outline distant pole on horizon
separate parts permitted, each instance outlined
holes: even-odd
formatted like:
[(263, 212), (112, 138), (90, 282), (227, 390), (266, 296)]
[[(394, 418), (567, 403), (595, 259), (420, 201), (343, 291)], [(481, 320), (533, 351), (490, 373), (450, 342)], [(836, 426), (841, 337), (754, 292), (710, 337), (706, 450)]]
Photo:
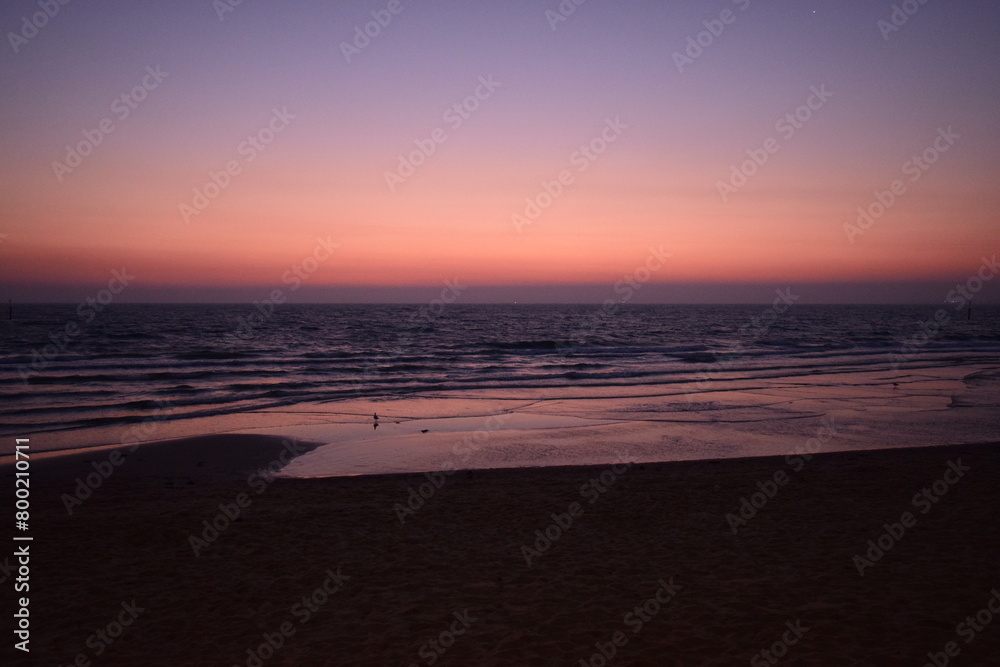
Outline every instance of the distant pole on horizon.
[(8, 303), (8, 319), (12, 321), (12, 299), (9, 298)]

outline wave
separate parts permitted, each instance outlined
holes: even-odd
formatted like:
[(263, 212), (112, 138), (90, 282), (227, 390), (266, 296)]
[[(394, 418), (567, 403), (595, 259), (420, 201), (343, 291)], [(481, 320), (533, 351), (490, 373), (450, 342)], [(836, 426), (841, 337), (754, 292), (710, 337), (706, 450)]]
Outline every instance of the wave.
[[(594, 324), (592, 307), (456, 307), (412, 335), (409, 317), (417, 307), (365, 307), (287, 306), (252, 340), (224, 348), (221, 341), (234, 337), (236, 318), (246, 313), (246, 306), (121, 306), (23, 382), (17, 368), (31, 363), (73, 312), (47, 307), (26, 310), (12, 337), (0, 341), (0, 389), (8, 418), (0, 431), (82, 427), (146, 418), (164, 404), (171, 405), (171, 418), (228, 414), (244, 410), (359, 397), (398, 396), (449, 390), (537, 390), (540, 396), (553, 387), (626, 387), (660, 385), (676, 388), (709, 374), (714, 378), (740, 377), (740, 381), (889, 368), (889, 354), (900, 351), (935, 311), (925, 308), (870, 309), (797, 307), (757, 338), (741, 337), (761, 310), (748, 307), (628, 307)], [(1000, 356), (1000, 309), (982, 310), (970, 322), (955, 320), (908, 357), (905, 368), (999, 362)]]
[(178, 354), (176, 358), (182, 360), (224, 360), (243, 359), (258, 356), (251, 353), (240, 351), (230, 351), (204, 350), (202, 351), (195, 351)]

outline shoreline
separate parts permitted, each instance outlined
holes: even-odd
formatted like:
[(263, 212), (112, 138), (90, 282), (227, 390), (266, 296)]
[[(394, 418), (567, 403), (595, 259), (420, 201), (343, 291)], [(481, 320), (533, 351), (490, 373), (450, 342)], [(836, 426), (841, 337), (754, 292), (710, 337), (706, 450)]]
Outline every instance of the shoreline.
[[(31, 456), (33, 470), (50, 478), (91, 472), (96, 464), (111, 463), (115, 470), (131, 470), (130, 476), (144, 477), (165, 475), (234, 478), (257, 471), (270, 465), (276, 478), (291, 480), (388, 479), (442, 472), (446, 474), (533, 471), (575, 471), (606, 467), (614, 461), (576, 464), (531, 465), (503, 467), (438, 468), (414, 471), (302, 476), (282, 475), (283, 469), (296, 458), (329, 444), (287, 436), (245, 433), (220, 433), (128, 444), (104, 445), (78, 449), (45, 451)], [(778, 468), (787, 466), (786, 459), (806, 455), (809, 459), (900, 452), (915, 450), (935, 450), (943, 453), (953, 448), (1000, 447), (1000, 440), (946, 444), (920, 444), (897, 447), (819, 451), (812, 454), (802, 450), (785, 454), (768, 454), (714, 458), (649, 461), (635, 461), (635, 465), (662, 466), (773, 461)], [(0, 476), (13, 470), (14, 456), (0, 456)], [(282, 470), (274, 470), (274, 462), (282, 463)]]
[[(435, 391), (311, 401), (256, 408), (248, 404), (215, 414), (189, 414), (165, 401), (120, 416), (126, 421), (33, 432), (28, 421), (0, 443), (0, 462), (11, 459), (13, 437), (30, 437), (38, 454), (105, 447), (110, 443), (147, 443), (213, 434), (244, 433), (290, 435), (305, 440), (359, 444), (367, 451), (369, 442), (407, 434), (410, 427), (429, 429), (432, 436), (460, 428), (468, 431), (497, 430), (495, 441), (503, 441), (504, 431), (514, 431), (514, 450), (527, 431), (547, 429), (546, 422), (583, 425), (618, 424), (604, 429), (598, 439), (634, 442), (647, 450), (641, 455), (648, 460), (726, 458), (761, 452), (777, 453), (792, 438), (808, 439), (824, 415), (848, 426), (837, 434), (838, 449), (876, 448), (895, 441), (938, 443), (987, 441), (1000, 433), (1000, 380), (995, 359), (964, 360), (961, 364), (937, 363), (916, 368), (831, 367), (816, 375), (781, 374), (747, 378), (735, 368), (693, 363), (684, 378), (624, 385), (563, 385), (541, 388)], [(415, 449), (402, 441), (385, 463), (404, 461), (402, 468), (429, 465), (430, 461), (405, 461)], [(372, 412), (384, 416), (377, 434), (371, 433)], [(495, 429), (489, 421), (500, 417), (510, 422)], [(349, 458), (325, 463), (350, 464)]]

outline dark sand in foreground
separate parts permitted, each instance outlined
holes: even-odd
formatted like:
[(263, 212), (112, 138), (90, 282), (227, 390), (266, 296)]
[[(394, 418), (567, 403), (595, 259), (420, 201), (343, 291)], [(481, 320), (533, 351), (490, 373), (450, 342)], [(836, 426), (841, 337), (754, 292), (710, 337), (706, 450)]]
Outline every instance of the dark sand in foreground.
[[(141, 447), (69, 517), (62, 498), (106, 451), (32, 462), (31, 608), (33, 628), (30, 662), (5, 642), (3, 664), (70, 665), (81, 653), (94, 665), (248, 665), (248, 655), (283, 627), (295, 630), (268, 659), (250, 665), (429, 665), (526, 665), (603, 665), (596, 648), (621, 632), (612, 665), (727, 665), (772, 664), (755, 656), (786, 636), (797, 640), (776, 665), (923, 665), (950, 641), (958, 645), (954, 665), (1000, 665), (1000, 614), (968, 643), (955, 626), (985, 607), (1000, 584), (1000, 445), (983, 445), (834, 453), (817, 456), (796, 473), (780, 458), (633, 465), (604, 493), (581, 495), (581, 487), (608, 467), (457, 472), (402, 524), (394, 507), (428, 478), (418, 475), (247, 482), (252, 471), (277, 457), (281, 444), (261, 436), (225, 436)], [(852, 559), (905, 512), (914, 513), (916, 524), (862, 577)], [(790, 480), (735, 536), (724, 518), (780, 469)], [(242, 492), (251, 501), (240, 517), (195, 557), (190, 539)], [(527, 565), (522, 550), (575, 501), (584, 510), (546, 552)], [(969, 469), (925, 515), (910, 500), (959, 460)], [(635, 611), (672, 580), (679, 589), (667, 604), (650, 604), (638, 632)], [(91, 636), (123, 615), (131, 623), (109, 646)], [(325, 584), (334, 593), (317, 595), (307, 615), (301, 599)], [(786, 633), (786, 621), (807, 629), (801, 638)], [(13, 489), (10, 466), (3, 468), (5, 489)], [(4, 617), (10, 625), (10, 595), (5, 591)], [(134, 600), (141, 612), (122, 612)], [(339, 589), (327, 572), (342, 575)]]

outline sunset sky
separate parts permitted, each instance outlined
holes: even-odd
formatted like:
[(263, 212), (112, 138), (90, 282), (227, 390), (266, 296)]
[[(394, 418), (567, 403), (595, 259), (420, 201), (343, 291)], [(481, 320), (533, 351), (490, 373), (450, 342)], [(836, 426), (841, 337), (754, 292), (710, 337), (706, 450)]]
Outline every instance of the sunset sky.
[[(8, 0), (0, 8), (4, 42), (0, 50), (0, 297), (24, 301), (78, 301), (122, 267), (135, 276), (122, 301), (239, 301), (282, 287), (293, 301), (417, 301), (452, 279), (469, 286), (468, 301), (599, 299), (646, 263), (652, 247), (671, 254), (637, 294), (637, 301), (740, 301), (766, 298), (776, 287), (797, 286), (823, 301), (938, 299), (1000, 248), (1000, 76), (1000, 4), (983, 1), (901, 3), (918, 10), (892, 31), (893, 2), (864, 0), (721, 0), (685, 3), (589, 0), (564, 17), (558, 0), (349, 2), (226, 0), (68, 2), (47, 18), (36, 1)], [(753, 156), (768, 158), (742, 183), (732, 171)], [(859, 208), (879, 212), (890, 195), (895, 200), (864, 229), (857, 226)], [(415, 169), (399, 168), (420, 146)], [(296, 266), (302, 289), (290, 290)], [(911, 162), (926, 152), (933, 165)]]

